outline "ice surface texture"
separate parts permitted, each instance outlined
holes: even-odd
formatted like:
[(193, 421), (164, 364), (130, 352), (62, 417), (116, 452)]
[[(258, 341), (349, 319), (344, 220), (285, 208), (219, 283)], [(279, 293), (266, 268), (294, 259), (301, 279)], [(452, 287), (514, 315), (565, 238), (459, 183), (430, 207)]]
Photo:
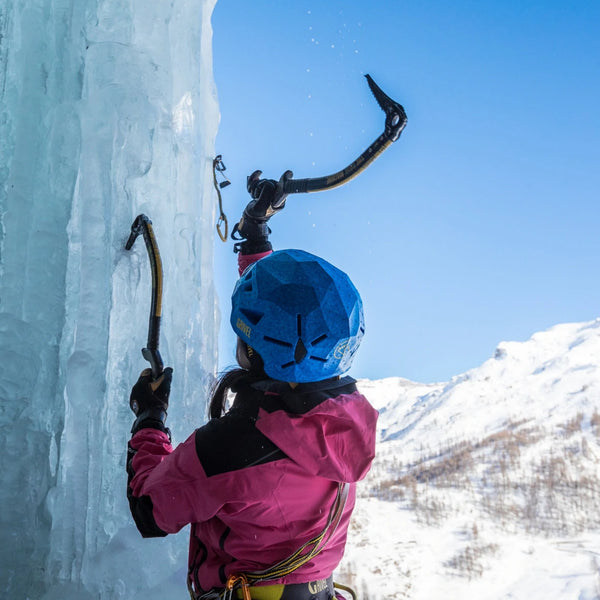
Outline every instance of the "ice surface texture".
[(152, 220), (162, 256), (165, 275), (161, 352), (166, 364), (176, 368), (169, 421), (177, 443), (204, 420), (207, 386), (216, 366), (216, 309), (212, 279), (212, 255), (214, 214), (211, 167), (219, 116), (212, 74), (210, 17), (215, 0), (152, 2), (145, 0), (79, 0), (69, 3), (47, 0), (3, 0), (0, 10), (0, 463), (0, 596), (18, 598), (163, 598), (175, 571), (185, 566), (186, 533), (155, 541), (142, 540), (131, 523), (125, 496), (125, 451), (131, 420), (127, 400), (130, 387), (146, 364), (139, 353), (146, 340), (151, 283), (147, 255), (141, 240), (130, 253), (122, 249), (134, 217), (144, 211)]

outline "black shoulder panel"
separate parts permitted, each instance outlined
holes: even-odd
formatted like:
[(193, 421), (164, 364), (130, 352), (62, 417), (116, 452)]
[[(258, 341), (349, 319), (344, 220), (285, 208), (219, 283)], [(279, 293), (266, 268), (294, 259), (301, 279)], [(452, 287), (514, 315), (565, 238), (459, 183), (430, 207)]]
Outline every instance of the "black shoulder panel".
[[(196, 431), (195, 438), (196, 452), (205, 472), (208, 477), (286, 458), (284, 453), (255, 427), (258, 405), (256, 394), (239, 394), (231, 410), (221, 418), (213, 419)], [(262, 396), (262, 392), (257, 395)]]

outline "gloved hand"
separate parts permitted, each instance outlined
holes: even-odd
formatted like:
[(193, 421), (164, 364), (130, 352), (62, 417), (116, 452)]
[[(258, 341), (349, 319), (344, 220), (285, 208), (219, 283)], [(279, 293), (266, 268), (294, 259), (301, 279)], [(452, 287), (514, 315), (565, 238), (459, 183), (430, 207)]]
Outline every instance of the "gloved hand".
[(245, 212), (248, 216), (260, 220), (267, 220), (274, 214), (284, 207), (285, 201), (277, 208), (272, 207), (276, 199), (277, 185), (277, 181), (270, 179), (259, 179), (260, 172), (257, 171), (247, 178), (247, 189), (253, 199), (247, 206)]
[(165, 425), (166, 420), (173, 369), (168, 366), (157, 380), (152, 379), (152, 369), (145, 369), (132, 389), (130, 396), (130, 407), (137, 417), (132, 428), (132, 434), (143, 428), (153, 428), (169, 433)]
[(276, 209), (273, 205), (277, 198), (277, 181), (270, 179), (259, 179), (260, 171), (256, 171), (247, 179), (247, 189), (253, 199), (248, 204), (239, 223), (235, 226), (234, 233), (238, 233), (241, 238), (245, 240), (239, 247), (243, 254), (265, 252), (272, 249), (268, 237), (271, 231), (267, 224), (268, 220), (275, 214), (285, 207), (285, 198)]

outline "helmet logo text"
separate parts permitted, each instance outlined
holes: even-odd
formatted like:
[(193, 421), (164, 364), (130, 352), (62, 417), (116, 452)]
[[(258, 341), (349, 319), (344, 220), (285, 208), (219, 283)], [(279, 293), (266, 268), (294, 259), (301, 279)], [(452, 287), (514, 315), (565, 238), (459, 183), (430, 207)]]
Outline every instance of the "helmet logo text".
[(251, 334), (251, 327), (247, 324), (240, 318), (238, 318), (236, 324), (237, 329), (238, 329), (248, 338), (250, 338)]
[(337, 345), (334, 351), (334, 357), (337, 359), (342, 359), (348, 346), (349, 340), (344, 340)]

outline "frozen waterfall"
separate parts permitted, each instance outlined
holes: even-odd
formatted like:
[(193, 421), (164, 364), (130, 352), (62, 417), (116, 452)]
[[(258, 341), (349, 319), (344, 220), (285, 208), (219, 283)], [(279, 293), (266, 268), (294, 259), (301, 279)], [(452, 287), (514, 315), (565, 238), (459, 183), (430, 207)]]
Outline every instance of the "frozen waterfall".
[(146, 341), (151, 284), (148, 260), (142, 240), (128, 253), (123, 247), (135, 215), (145, 212), (153, 222), (165, 273), (161, 351), (166, 364), (175, 368), (169, 424), (176, 444), (205, 419), (205, 392), (215, 370), (217, 313), (212, 280), (212, 252), (215, 222), (211, 167), (219, 116), (212, 71), (210, 19), (215, 0), (152, 2), (144, 0), (3, 0), (0, 10), (0, 450), (2, 481), (0, 489), (0, 596), (17, 599), (156, 598), (185, 597), (185, 572), (188, 531), (159, 540), (142, 540), (130, 518), (126, 497), (125, 450), (132, 418), (128, 405), (129, 389), (145, 363), (140, 352)]

